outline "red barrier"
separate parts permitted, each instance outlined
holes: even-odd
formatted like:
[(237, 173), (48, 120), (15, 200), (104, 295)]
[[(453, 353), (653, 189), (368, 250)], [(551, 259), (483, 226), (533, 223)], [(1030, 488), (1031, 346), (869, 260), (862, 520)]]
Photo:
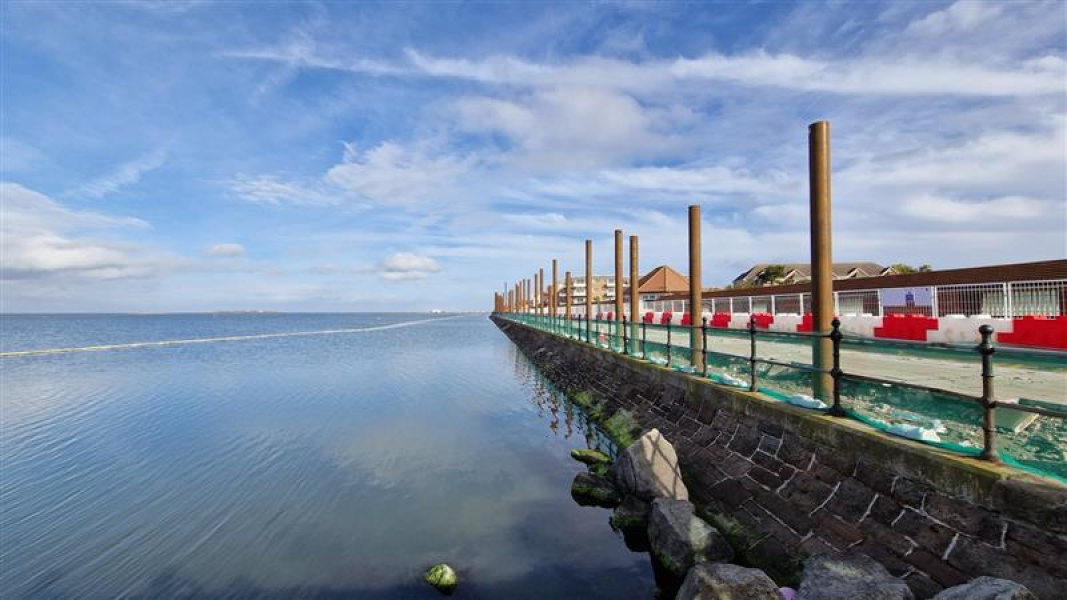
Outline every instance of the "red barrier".
[(1025, 317), (1013, 319), (1013, 332), (997, 333), (997, 341), (1005, 344), (1032, 347), (1055, 349), (1067, 349), (1067, 316), (1050, 317), (1040, 316), (1025, 316)]
[(732, 314), (728, 313), (715, 313), (709, 323), (710, 326), (714, 328), (728, 328), (732, 319)]
[[(813, 317), (811, 313), (806, 313), (808, 314), (803, 315), (802, 322), (797, 325), (797, 332), (813, 332)], [(838, 318), (836, 314), (834, 318)]]
[(612, 312), (608, 312), (607, 315), (606, 320), (611, 321), (615, 320), (614, 319), (614, 313)]
[(646, 323), (650, 324), (654, 322), (654, 313), (652, 312), (646, 312), (643, 318), (643, 322)]
[(692, 326), (692, 321), (690, 313), (687, 312), (682, 314), (681, 325), (684, 326)]
[(751, 317), (755, 324), (757, 329), (768, 329), (770, 325), (774, 322), (774, 315), (767, 313), (754, 313)]
[(886, 316), (881, 327), (874, 327), (874, 336), (878, 338), (917, 341), (927, 341), (927, 331), (939, 329), (939, 322), (937, 318), (920, 315), (903, 315), (895, 314)]
[(661, 318), (660, 325), (665, 325), (670, 324), (673, 316), (671, 312), (663, 312)]

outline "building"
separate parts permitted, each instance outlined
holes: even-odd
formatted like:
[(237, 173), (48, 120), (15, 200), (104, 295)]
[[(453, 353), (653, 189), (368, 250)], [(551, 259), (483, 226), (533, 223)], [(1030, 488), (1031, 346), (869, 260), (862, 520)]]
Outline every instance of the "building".
[[(599, 276), (593, 275), (592, 280), (592, 302), (615, 302), (615, 275)], [(587, 291), (586, 280), (585, 276), (572, 276), (572, 304), (581, 305), (585, 303)], [(565, 284), (561, 281), (558, 292), (558, 306), (564, 306), (566, 295)], [(629, 284), (629, 278), (623, 278), (624, 290)]]
[[(732, 287), (738, 288), (768, 285), (783, 285), (808, 282), (811, 278), (811, 263), (759, 263), (742, 273), (733, 280)], [(895, 274), (891, 267), (885, 267), (873, 262), (848, 262), (846, 263), (833, 263), (832, 270), (834, 279), (852, 279)]]
[(684, 293), (689, 290), (689, 279), (667, 265), (662, 265), (655, 268), (639, 280), (638, 291), (642, 303), (656, 300), (664, 295)]
[[(653, 269), (638, 280), (638, 290), (642, 304), (655, 300), (664, 295), (683, 293), (688, 292), (688, 279), (677, 271), (666, 265), (661, 265)], [(615, 276), (593, 276), (592, 302), (603, 304), (615, 303)], [(586, 292), (585, 277), (572, 277), (572, 303), (577, 306), (584, 304)], [(624, 301), (628, 302), (630, 295), (630, 279), (623, 277)], [(559, 300), (561, 307), (565, 301), (565, 289), (561, 284), (559, 294)]]

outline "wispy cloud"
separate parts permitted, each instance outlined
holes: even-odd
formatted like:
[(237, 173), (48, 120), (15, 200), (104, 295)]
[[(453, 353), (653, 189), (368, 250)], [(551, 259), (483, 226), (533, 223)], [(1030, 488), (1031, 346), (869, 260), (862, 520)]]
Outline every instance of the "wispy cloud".
[(211, 256), (230, 258), (244, 256), (246, 251), (243, 245), (236, 243), (220, 243), (212, 245), (207, 251), (207, 254)]
[(425, 148), (406, 146), (391, 142), (384, 142), (361, 153), (355, 144), (346, 144), (342, 162), (329, 170), (326, 176), (328, 182), (343, 189), (349, 190), (368, 200), (383, 204), (408, 204), (425, 200), (435, 194), (441, 194), (453, 186), (458, 178), (467, 171), (467, 161), (447, 155), (432, 155)]
[(67, 196), (78, 197), (101, 198), (115, 192), (124, 187), (137, 183), (141, 178), (143, 174), (161, 167), (167, 159), (167, 151), (160, 149), (131, 161), (125, 162), (109, 173), (91, 181), (68, 193)]
[(587, 57), (551, 63), (538, 63), (507, 55), (476, 59), (437, 57), (409, 47), (404, 61), (393, 63), (362, 60), (339, 60), (317, 55), (314, 49), (283, 47), (270, 49), (235, 51), (226, 54), (235, 58), (267, 60), (300, 67), (347, 71), (359, 74), (460, 79), (489, 84), (531, 87), (600, 87), (640, 94), (661, 95), (681, 86), (707, 85), (715, 82), (803, 91), (871, 95), (917, 95), (1012, 96), (1061, 93), (1062, 76), (1067, 65), (1062, 57), (1051, 54), (1013, 65), (975, 64), (954, 58), (914, 56), (899, 57), (877, 56), (829, 59), (800, 56), (788, 53), (773, 53), (762, 49), (735, 54), (708, 53), (694, 57), (683, 57), (667, 60), (629, 61), (599, 57)]

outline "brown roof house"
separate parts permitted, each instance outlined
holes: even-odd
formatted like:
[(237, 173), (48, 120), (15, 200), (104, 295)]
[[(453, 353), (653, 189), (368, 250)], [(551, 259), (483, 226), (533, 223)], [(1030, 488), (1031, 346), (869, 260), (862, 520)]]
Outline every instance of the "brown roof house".
[(662, 265), (653, 269), (638, 281), (638, 291), (642, 301), (650, 301), (658, 298), (662, 295), (683, 293), (689, 290), (689, 279), (667, 265)]
[[(811, 278), (811, 263), (790, 263), (780, 264), (761, 263), (755, 265), (735, 278), (732, 283), (733, 287), (752, 287), (766, 285), (781, 285), (808, 282)], [(848, 279), (870, 277), (891, 274), (891, 269), (873, 262), (848, 262), (846, 263), (833, 263), (832, 270), (834, 279)]]

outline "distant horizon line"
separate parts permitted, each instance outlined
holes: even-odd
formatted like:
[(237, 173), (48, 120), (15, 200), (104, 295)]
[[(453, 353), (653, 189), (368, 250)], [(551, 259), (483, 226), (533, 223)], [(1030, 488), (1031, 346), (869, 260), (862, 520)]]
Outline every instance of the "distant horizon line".
[(349, 314), (470, 314), (492, 313), (492, 310), (460, 310), (386, 311), (317, 311), (285, 310), (215, 310), (213, 311), (103, 311), (99, 312), (89, 311), (49, 311), (31, 312), (27, 311), (11, 312), (0, 311), (0, 318), (7, 316), (154, 316), (179, 315), (267, 315), (290, 314), (332, 314), (336, 315)]

